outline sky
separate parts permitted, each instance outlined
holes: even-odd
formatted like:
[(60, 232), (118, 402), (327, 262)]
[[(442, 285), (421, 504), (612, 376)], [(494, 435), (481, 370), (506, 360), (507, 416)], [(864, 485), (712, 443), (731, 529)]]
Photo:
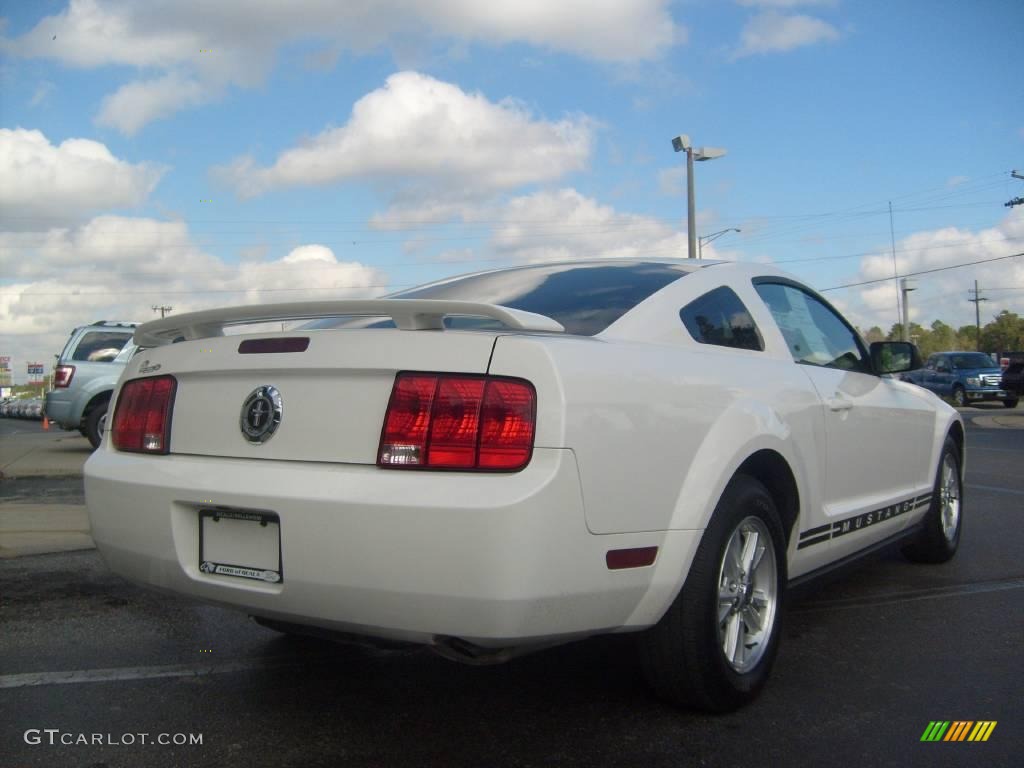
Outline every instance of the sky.
[(500, 0), (59, 0), (0, 0), (0, 356), (11, 356), (16, 384), (26, 380), (26, 362), (52, 363), (73, 327), (101, 319), (146, 321), (163, 305), (178, 312), (230, 305), (377, 295), (455, 274), (536, 261), (602, 257), (685, 257), (687, 244), (685, 157), (673, 151), (671, 138), (686, 133), (696, 147), (723, 147), (725, 156), (695, 165), (697, 234), (727, 231), (702, 247), (705, 258), (776, 263), (824, 294), (862, 329), (891, 326), (899, 318), (893, 274), (919, 274), (909, 304), (914, 322), (974, 323), (969, 291), (979, 281), (983, 323), (1004, 309), (1024, 314), (1024, 256), (1024, 206), (1004, 206), (1024, 193), (1024, 130), (1024, 78), (1020, 74), (1021, 0)]

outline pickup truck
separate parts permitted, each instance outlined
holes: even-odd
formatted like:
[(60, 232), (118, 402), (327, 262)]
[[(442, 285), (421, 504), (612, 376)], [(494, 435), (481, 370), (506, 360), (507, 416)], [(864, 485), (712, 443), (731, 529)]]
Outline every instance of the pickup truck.
[(978, 352), (954, 351), (933, 354), (928, 359), (924, 368), (903, 374), (904, 380), (930, 390), (940, 396), (950, 398), (956, 406), (962, 406), (974, 401), (1001, 400), (1007, 408), (1016, 407), (1019, 395), (1002, 389), (1002, 371), (987, 354)]

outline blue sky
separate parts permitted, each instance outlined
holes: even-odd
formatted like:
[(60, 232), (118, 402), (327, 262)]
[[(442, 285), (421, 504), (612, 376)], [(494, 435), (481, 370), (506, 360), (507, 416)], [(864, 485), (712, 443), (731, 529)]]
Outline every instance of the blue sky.
[[(1018, 0), (953, 2), (571, 0), (476, 3), (469, 0), (379, 0), (372, 2), (197, 0), (77, 0), (69, 2), (0, 2), (0, 354), (13, 356), (18, 381), (27, 360), (51, 361), (72, 326), (103, 317), (148, 320), (156, 303), (181, 311), (228, 304), (365, 295), (462, 272), (534, 260), (624, 255), (686, 255), (685, 178), (670, 138), (687, 132), (695, 144), (726, 148), (726, 157), (696, 166), (699, 235), (737, 227), (704, 249), (707, 257), (778, 262), (818, 289), (892, 276), (888, 201), (893, 201), (898, 270), (903, 273), (997, 258), (1024, 251), (1024, 208), (1002, 205), (1024, 191), (1010, 169), (1024, 170), (1024, 79), (1018, 74), (1024, 7)], [(976, 278), (986, 292), (985, 314), (1024, 310), (1024, 257), (922, 275), (910, 307), (915, 321), (973, 322), (967, 290)], [(863, 329), (897, 320), (892, 281), (827, 293)]]

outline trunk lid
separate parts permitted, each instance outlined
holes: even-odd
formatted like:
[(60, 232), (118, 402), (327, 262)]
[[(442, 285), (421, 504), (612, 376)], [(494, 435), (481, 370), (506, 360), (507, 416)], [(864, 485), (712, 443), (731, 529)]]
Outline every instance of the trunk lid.
[[(129, 365), (124, 380), (140, 376), (172, 374), (178, 382), (171, 420), (170, 453), (177, 454), (332, 463), (375, 464), (385, 413), (396, 374), (400, 371), (435, 371), (486, 374), (496, 334), (478, 331), (409, 331), (376, 328), (247, 334), (204, 338), (142, 350)], [(242, 431), (243, 404), (260, 387), (273, 387), (280, 396), (281, 420), (275, 432), (261, 442), (251, 442)], [(279, 341), (283, 339), (309, 339), (304, 351), (241, 353), (245, 340)]]

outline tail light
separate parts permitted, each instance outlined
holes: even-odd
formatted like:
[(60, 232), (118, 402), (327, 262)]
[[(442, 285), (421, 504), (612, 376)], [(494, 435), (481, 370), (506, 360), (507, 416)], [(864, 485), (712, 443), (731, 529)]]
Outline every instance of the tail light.
[(67, 388), (71, 383), (75, 370), (75, 366), (65, 365), (59, 365), (55, 367), (54, 378), (54, 388)]
[(401, 373), (396, 377), (385, 418), (378, 454), (378, 465), (386, 468), (451, 469), (486, 471), (514, 471), (524, 468), (531, 458), (536, 424), (536, 394), (533, 385), (524, 380), (474, 375)]
[(163, 454), (169, 452), (170, 421), (176, 389), (176, 379), (171, 375), (130, 380), (123, 384), (114, 414), (111, 435), (115, 448), (122, 451)]

